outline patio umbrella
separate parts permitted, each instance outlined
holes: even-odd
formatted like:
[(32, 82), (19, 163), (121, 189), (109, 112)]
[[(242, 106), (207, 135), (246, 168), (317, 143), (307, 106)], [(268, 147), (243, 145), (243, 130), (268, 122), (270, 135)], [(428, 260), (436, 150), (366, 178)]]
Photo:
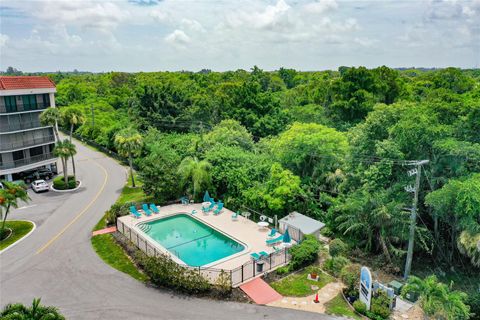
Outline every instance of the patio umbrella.
[(291, 242), (291, 238), (289, 234), (288, 227), (287, 227), (283, 236), (283, 242), (285, 243), (289, 243)]
[(210, 200), (210, 196), (208, 192), (209, 191), (206, 191), (203, 198), (203, 202), (209, 202)]

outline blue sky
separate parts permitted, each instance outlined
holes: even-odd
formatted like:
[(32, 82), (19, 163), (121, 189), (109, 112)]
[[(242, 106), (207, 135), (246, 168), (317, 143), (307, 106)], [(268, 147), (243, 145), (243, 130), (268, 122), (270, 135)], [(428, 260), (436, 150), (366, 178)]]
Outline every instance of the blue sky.
[(248, 69), (255, 65), (267, 70), (289, 67), (304, 70), (337, 69), (340, 65), (376, 67), (383, 64), (392, 67), (439, 67), (454, 66), (466, 68), (480, 67), (480, 0), (398, 0), (394, 1), (292, 0), (263, 1), (259, 0), (106, 0), (100, 1), (78, 0), (1, 0), (0, 5), (0, 70), (13, 66), (24, 71), (55, 71), (59, 70), (118, 71), (198, 70), (205, 68), (221, 71), (225, 70)]

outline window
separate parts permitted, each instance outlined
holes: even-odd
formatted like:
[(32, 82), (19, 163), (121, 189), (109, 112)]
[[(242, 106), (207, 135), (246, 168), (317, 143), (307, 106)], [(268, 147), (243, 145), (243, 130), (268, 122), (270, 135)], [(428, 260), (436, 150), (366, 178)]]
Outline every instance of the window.
[(36, 95), (24, 95), (23, 97), (22, 95), (23, 105), (24, 111), (34, 110), (37, 108)]
[(19, 160), (24, 159), (24, 151), (22, 150), (18, 150), (20, 151), (16, 151), (12, 152), (13, 160), (15, 161)]
[(32, 148), (29, 149), (30, 155), (30, 157), (39, 156), (37, 155), (42, 155), (43, 153), (43, 146), (40, 146)]
[(6, 112), (16, 112), (17, 110), (17, 106), (15, 96), (5, 96), (4, 99), (6, 108)]
[(46, 108), (50, 106), (50, 99), (49, 94), (44, 94), (42, 95), (43, 101), (43, 107)]

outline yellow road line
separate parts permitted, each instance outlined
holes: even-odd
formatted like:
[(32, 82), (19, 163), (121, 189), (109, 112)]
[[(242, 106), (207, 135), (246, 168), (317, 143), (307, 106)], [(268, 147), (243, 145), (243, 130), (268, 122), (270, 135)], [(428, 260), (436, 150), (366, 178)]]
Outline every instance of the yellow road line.
[(89, 204), (71, 221), (56, 235), (37, 251), (36, 254), (38, 254), (42, 252), (58, 239), (63, 233), (81, 217), (93, 204), (98, 198), (103, 191), (107, 183), (108, 177), (108, 173), (104, 167), (97, 163), (98, 162), (93, 161), (98, 167), (102, 169), (105, 175), (104, 177), (104, 181), (101, 188)]

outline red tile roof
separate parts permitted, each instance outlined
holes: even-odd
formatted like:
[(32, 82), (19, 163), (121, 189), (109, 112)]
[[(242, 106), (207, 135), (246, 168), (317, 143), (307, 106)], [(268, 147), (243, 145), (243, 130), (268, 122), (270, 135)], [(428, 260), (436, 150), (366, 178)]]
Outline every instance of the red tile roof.
[(40, 76), (0, 76), (0, 90), (9, 90), (30, 89), (51, 88), (55, 88), (55, 84), (48, 77)]

